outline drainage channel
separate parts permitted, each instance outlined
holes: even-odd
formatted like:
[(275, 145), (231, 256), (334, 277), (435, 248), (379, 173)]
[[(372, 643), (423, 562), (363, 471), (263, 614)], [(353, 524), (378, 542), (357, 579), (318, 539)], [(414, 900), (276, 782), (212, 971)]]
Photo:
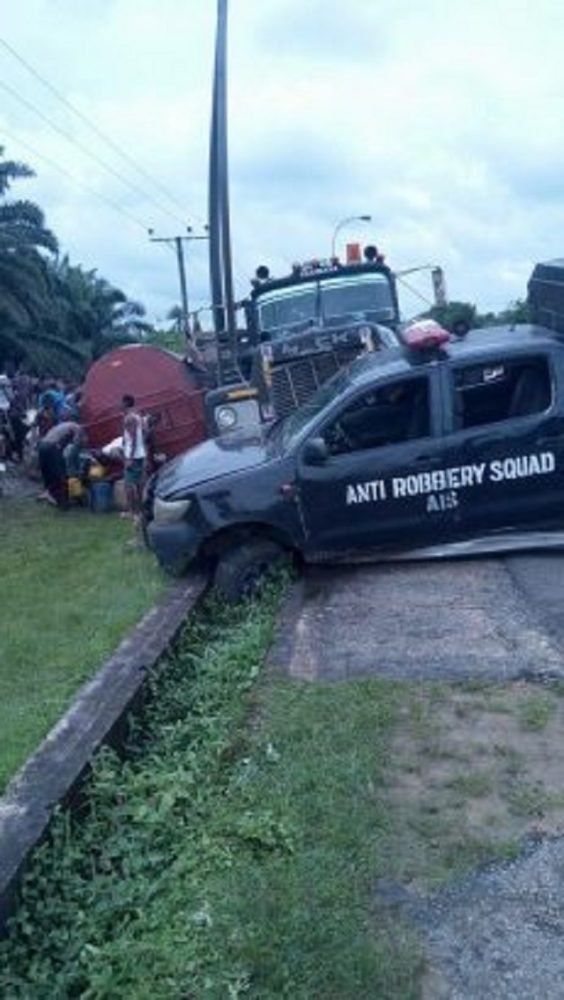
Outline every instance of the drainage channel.
[(71, 801), (96, 752), (105, 744), (119, 745), (125, 736), (127, 715), (140, 704), (146, 683), (156, 664), (171, 645), (188, 617), (196, 608), (207, 590), (208, 582), (202, 575), (177, 583), (141, 621), (90, 681), (84, 685), (67, 711), (12, 780), (4, 796), (0, 798), (0, 933), (15, 906), (19, 884), (34, 850), (44, 837), (56, 807)]

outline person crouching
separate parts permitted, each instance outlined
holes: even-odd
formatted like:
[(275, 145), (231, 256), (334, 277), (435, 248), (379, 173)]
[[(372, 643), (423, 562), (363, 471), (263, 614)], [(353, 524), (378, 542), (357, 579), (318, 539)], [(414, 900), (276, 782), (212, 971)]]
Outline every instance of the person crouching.
[(54, 426), (47, 432), (39, 442), (38, 451), (39, 464), (48, 502), (62, 509), (66, 509), (68, 505), (67, 470), (64, 453), (68, 446), (78, 446), (84, 441), (84, 430), (79, 424), (73, 421), (65, 421)]

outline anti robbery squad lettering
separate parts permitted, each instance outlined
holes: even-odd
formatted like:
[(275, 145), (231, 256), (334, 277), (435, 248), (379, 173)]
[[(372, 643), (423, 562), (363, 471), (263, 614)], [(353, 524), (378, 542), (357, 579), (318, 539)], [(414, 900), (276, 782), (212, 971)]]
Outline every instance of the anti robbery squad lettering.
[(427, 494), (427, 512), (449, 509), (458, 505), (458, 489), (482, 485), (486, 482), (497, 483), (553, 473), (556, 467), (555, 455), (551, 451), (537, 454), (533, 454), (496, 460), (486, 463), (471, 464), (383, 479), (347, 485), (346, 496), (346, 505), (415, 497)]

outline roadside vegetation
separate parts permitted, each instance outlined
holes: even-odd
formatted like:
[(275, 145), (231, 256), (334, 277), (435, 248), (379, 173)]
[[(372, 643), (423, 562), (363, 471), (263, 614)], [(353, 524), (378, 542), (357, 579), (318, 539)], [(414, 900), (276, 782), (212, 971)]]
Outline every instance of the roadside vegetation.
[(280, 597), (276, 588), (254, 604), (227, 607), (211, 600), (191, 622), (152, 680), (152, 696), (131, 726), (126, 756), (100, 753), (86, 789), (85, 806), (79, 817), (60, 811), (24, 882), (21, 904), (7, 940), (0, 944), (0, 995), (10, 1000), (148, 998), (256, 998), (413, 1000), (430, 986), (423, 945), (408, 917), (413, 902), (481, 864), (515, 858), (527, 837), (561, 832), (564, 822), (558, 749), (564, 737), (564, 700), (560, 687), (396, 683), (374, 678), (316, 685), (285, 678), (265, 665)]
[(107, 751), (99, 757), (90, 785), (87, 814), (77, 822), (61, 811), (54, 825), (52, 839), (40, 851), (24, 886), (22, 904), (9, 940), (0, 946), (0, 995), (28, 1000), (60, 998), (281, 997), (303, 998), (416, 997), (419, 957), (407, 932), (389, 927), (373, 909), (374, 880), (388, 870), (391, 829), (383, 777), (399, 695), (394, 685), (368, 680), (341, 687), (300, 685), (260, 672), (272, 633), (277, 596), (270, 593), (258, 604), (229, 610), (213, 604), (187, 628), (178, 648), (154, 683), (155, 697), (133, 729), (126, 762)]
[(0, 790), (66, 708), (81, 682), (86, 681), (157, 598), (165, 585), (149, 554), (124, 551), (124, 542), (131, 537), (131, 526), (112, 516), (95, 516), (77, 511), (61, 514), (28, 500), (17, 503), (1, 500), (0, 512), (2, 527), (2, 553), (0, 564)]
[(0, 372), (7, 359), (37, 373), (81, 379), (91, 361), (114, 347), (139, 340), (150, 328), (146, 322), (144, 306), (127, 298), (124, 292), (99, 275), (96, 270), (71, 264), (66, 256), (60, 255), (56, 235), (47, 227), (42, 210), (29, 200), (11, 198), (12, 186), (35, 175), (28, 165), (4, 158), (4, 149), (0, 145)]

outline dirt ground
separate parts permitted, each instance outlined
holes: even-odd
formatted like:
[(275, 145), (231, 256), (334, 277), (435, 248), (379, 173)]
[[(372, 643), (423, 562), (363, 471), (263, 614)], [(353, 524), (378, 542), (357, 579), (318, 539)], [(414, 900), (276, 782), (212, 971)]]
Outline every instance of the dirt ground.
[(4, 462), (0, 464), (4, 465), (4, 471), (0, 471), (0, 503), (3, 498), (11, 500), (16, 500), (29, 498), (38, 494), (41, 489), (41, 482), (37, 479), (32, 479), (28, 473), (27, 469), (16, 464)]
[(494, 686), (471, 692), (454, 688), (428, 689), (415, 693), (402, 710), (402, 720), (398, 729), (392, 755), (391, 795), (397, 808), (408, 818), (414, 814), (440, 817), (443, 833), (499, 845), (519, 844), (525, 837), (564, 834), (564, 774), (562, 764), (564, 741), (564, 687), (551, 690), (523, 682), (505, 688)]
[(425, 1000), (556, 1000), (564, 996), (564, 615), (564, 557), (555, 554), (461, 562), (311, 571), (290, 597), (270, 658), (272, 665), (303, 681), (342, 682), (366, 675), (399, 681), (403, 695), (386, 783), (394, 835), (387, 880), (374, 888), (378, 911), (418, 929), (427, 964), (421, 993)]

